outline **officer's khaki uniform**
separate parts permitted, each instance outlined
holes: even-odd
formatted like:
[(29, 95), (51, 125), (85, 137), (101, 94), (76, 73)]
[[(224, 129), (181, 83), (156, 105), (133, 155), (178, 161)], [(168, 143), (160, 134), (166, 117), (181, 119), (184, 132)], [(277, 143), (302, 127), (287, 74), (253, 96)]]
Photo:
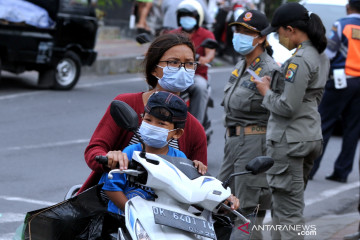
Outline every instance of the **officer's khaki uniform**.
[[(263, 100), (263, 104), (270, 112), (270, 116), (267, 129), (267, 155), (272, 157), (275, 162), (273, 167), (267, 171), (267, 179), (272, 191), (273, 210), (273, 225), (304, 225), (303, 213), (304, 205), (304, 191), (307, 181), (307, 177), (315, 159), (319, 156), (322, 150), (322, 142), (321, 123), (320, 116), (318, 112), (318, 106), (322, 96), (328, 73), (329, 67), (329, 62), (324, 54), (319, 54), (310, 41), (305, 41), (300, 45), (295, 53), (288, 61), (284, 63), (282, 70), (285, 76), (285, 84), (283, 92), (280, 95), (270, 90), (266, 92)], [(303, 239), (302, 233), (295, 230), (272, 231), (272, 239)]]
[[(253, 158), (266, 155), (266, 127), (269, 116), (269, 112), (261, 105), (263, 98), (258, 91), (252, 77), (245, 69), (246, 65), (245, 59), (241, 59), (237, 64), (230, 77), (229, 81), (224, 88), (225, 94), (222, 105), (224, 106), (225, 114), (226, 139), (224, 153), (224, 160), (219, 175), (219, 179), (223, 181), (227, 179), (231, 173), (245, 171), (246, 164)], [(241, 210), (244, 215), (252, 213), (259, 203), (260, 209), (258, 216), (258, 221), (254, 224), (262, 224), (266, 209), (270, 209), (271, 199), (271, 193), (267, 182), (265, 173), (254, 176), (250, 174), (236, 177), (232, 180), (233, 194), (239, 198)], [(280, 68), (268, 54), (265, 52), (258, 56), (249, 67), (261, 77), (265, 75), (271, 76), (280, 74)], [(239, 239), (242, 232), (237, 228), (240, 223), (234, 227), (231, 239)], [(254, 232), (251, 239), (262, 239), (262, 232)]]

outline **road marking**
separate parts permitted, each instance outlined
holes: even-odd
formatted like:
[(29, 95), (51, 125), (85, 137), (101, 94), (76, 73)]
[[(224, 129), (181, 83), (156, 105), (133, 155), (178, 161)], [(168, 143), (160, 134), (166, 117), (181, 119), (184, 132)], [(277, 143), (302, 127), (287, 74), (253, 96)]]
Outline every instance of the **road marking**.
[(49, 206), (57, 204), (57, 203), (47, 201), (43, 201), (37, 200), (26, 198), (17, 197), (7, 196), (0, 195), (0, 199), (6, 200), (9, 201), (14, 201), (30, 203), (35, 204)]
[(358, 181), (356, 181), (351, 183), (337, 187), (333, 189), (326, 190), (322, 192), (316, 197), (311, 199), (305, 200), (305, 206), (311, 205), (318, 202), (322, 201), (326, 199), (334, 196), (342, 192), (355, 188), (360, 186), (360, 182)]
[(33, 95), (35, 95), (39, 93), (45, 92), (46, 90), (44, 91), (38, 91), (28, 92), (24, 93), (12, 94), (1, 96), (0, 95), (0, 100), (6, 100), (22, 97), (27, 97)]
[[(145, 83), (145, 78), (141, 77), (134, 77), (136, 78), (125, 79), (107, 80), (99, 82), (89, 83), (80, 83), (75, 87), (78, 88), (87, 88), (101, 86), (117, 84), (121, 84), (125, 83), (126, 84), (130, 82), (137, 82), (144, 81)], [(2, 100), (6, 100), (18, 98), (32, 96), (30, 95), (35, 95), (40, 93), (44, 93), (51, 92), (51, 90), (46, 90), (36, 91), (35, 89), (35, 91), (23, 93), (12, 94), (1, 96), (0, 97), (0, 101)], [(231, 72), (232, 68), (227, 67), (225, 68), (218, 68), (210, 69), (209, 72), (210, 73)], [(103, 76), (106, 77), (115, 77), (113, 76)]]
[(21, 213), (0, 213), (0, 224), (3, 223), (19, 222), (23, 222), (24, 220), (26, 215)]
[(133, 82), (137, 82), (144, 81), (145, 83), (145, 79), (144, 78), (136, 77), (137, 78), (133, 78), (124, 80), (119, 79), (106, 81), (102, 82), (98, 82), (90, 83), (79, 84), (76, 88), (87, 88), (101, 86), (116, 84), (119, 84)]
[(23, 150), (36, 149), (52, 147), (65, 146), (69, 145), (78, 144), (89, 143), (90, 139), (76, 139), (78, 140), (61, 141), (59, 142), (47, 143), (35, 145), (20, 146), (10, 147), (2, 149), (0, 149), (0, 153), (2, 151), (18, 151)]
[[(345, 185), (344, 185), (321, 192), (317, 197), (305, 200), (305, 207), (322, 201), (339, 194), (343, 192), (351, 189), (356, 188), (360, 186), (360, 182), (358, 181), (354, 181), (356, 182), (349, 183)], [(263, 224), (267, 224), (271, 223), (271, 214), (270, 210), (267, 210), (266, 215), (263, 222), (265, 223)]]

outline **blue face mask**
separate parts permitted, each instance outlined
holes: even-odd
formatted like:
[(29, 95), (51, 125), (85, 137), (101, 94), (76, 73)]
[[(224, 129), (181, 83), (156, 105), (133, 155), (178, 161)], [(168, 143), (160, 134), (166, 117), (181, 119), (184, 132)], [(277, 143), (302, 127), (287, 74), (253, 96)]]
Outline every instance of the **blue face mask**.
[(184, 91), (194, 83), (195, 70), (190, 70), (192, 69), (185, 70), (184, 66), (179, 69), (170, 69), (167, 67), (162, 67), (158, 65), (158, 67), (162, 68), (163, 70), (163, 77), (159, 79), (158, 84), (164, 89), (168, 91), (176, 93), (178, 92), (182, 92)]
[(254, 45), (256, 46), (251, 45), (253, 44), (253, 40), (258, 37), (255, 37), (239, 33), (234, 33), (232, 41), (235, 51), (241, 54), (242, 55), (246, 55), (253, 51), (258, 44)]
[(184, 16), (180, 18), (180, 25), (186, 30), (191, 30), (196, 26), (197, 22), (195, 18), (188, 16)]
[(152, 125), (147, 123), (143, 121), (139, 129), (139, 132), (141, 137), (144, 141), (146, 145), (151, 146), (149, 147), (160, 148), (165, 147), (168, 143), (167, 139), (169, 131), (170, 132), (175, 130), (177, 129), (171, 130), (170, 130)]

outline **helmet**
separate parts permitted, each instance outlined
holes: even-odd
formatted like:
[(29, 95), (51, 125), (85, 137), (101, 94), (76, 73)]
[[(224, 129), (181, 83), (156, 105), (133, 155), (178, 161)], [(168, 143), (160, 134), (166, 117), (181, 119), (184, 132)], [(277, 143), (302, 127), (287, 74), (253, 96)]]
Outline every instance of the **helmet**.
[(177, 10), (177, 22), (180, 27), (180, 17), (185, 15), (190, 16), (188, 15), (193, 16), (196, 18), (197, 22), (196, 28), (197, 27), (201, 26), (204, 20), (204, 13), (203, 9), (201, 5), (198, 1), (194, 0), (184, 0), (178, 5)]

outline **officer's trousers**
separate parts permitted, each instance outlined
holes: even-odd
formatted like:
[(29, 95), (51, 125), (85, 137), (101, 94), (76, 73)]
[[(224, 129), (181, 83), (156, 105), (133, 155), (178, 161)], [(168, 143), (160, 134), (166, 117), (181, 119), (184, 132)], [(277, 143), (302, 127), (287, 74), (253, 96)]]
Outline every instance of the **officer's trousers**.
[[(355, 153), (359, 138), (360, 130), (360, 78), (353, 78), (351, 79), (347, 79), (347, 88), (343, 89), (335, 89), (334, 85), (334, 81), (330, 80), (326, 83), (325, 92), (319, 107), (319, 112), (321, 116), (322, 124), (322, 131), (324, 142), (324, 151), (333, 131), (336, 122), (340, 116), (342, 117), (343, 135), (343, 139), (341, 151), (336, 160), (333, 173), (335, 176), (346, 180), (352, 169)], [(319, 166), (323, 156), (322, 155), (314, 161), (314, 166), (310, 174), (311, 177), (314, 176)]]
[[(222, 181), (225, 181), (231, 173), (245, 171), (246, 164), (255, 157), (266, 155), (266, 138), (265, 134), (254, 134), (244, 135), (244, 129), (242, 128), (239, 136), (226, 137), (224, 152), (224, 160), (220, 170), (218, 178)], [(252, 213), (259, 203), (261, 212), (258, 216), (254, 224), (258, 225), (262, 225), (266, 209), (270, 209), (271, 203), (271, 195), (266, 178), (266, 174), (263, 174), (256, 175), (243, 175), (234, 177), (231, 185), (233, 194), (239, 198), (241, 211), (244, 215)], [(243, 233), (237, 228), (244, 223), (236, 222), (230, 240), (243, 239)], [(262, 235), (261, 231), (253, 231), (251, 234), (251, 239), (262, 239)]]
[(304, 193), (306, 177), (308, 175), (314, 160), (321, 154), (322, 144), (322, 140), (307, 142), (287, 143), (285, 133), (280, 142), (267, 141), (267, 152), (274, 160), (274, 164), (272, 168), (267, 171), (267, 179), (272, 192), (272, 223), (274, 227), (281, 226), (281, 227), (271, 231), (272, 239), (281, 239), (286, 240), (305, 239), (301, 234), (301, 230), (305, 223), (303, 218), (304, 202)]

